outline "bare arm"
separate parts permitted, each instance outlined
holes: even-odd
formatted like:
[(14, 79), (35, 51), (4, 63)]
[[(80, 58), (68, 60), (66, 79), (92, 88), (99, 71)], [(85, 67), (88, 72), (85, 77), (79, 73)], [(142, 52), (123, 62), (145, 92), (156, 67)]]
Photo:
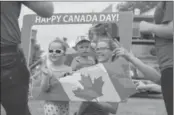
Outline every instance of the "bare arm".
[(44, 17), (51, 17), (53, 14), (54, 10), (53, 3), (51, 2), (46, 2), (36, 1), (38, 2), (34, 1), (33, 2), (31, 1), (23, 1), (23, 4), (38, 14), (39, 16)]
[(151, 24), (151, 28), (149, 30), (156, 35), (162, 38), (173, 39), (173, 22), (173, 21), (166, 24)]
[(71, 64), (72, 71), (76, 71), (77, 67), (77, 63), (75, 58), (74, 58)]
[(161, 76), (159, 72), (158, 72), (152, 67), (144, 63), (139, 59), (133, 56), (133, 55), (131, 56), (130, 56), (128, 60), (136, 67), (144, 74), (146, 78), (155, 82), (159, 81)]
[(42, 79), (41, 84), (41, 90), (45, 92), (47, 92), (49, 90), (50, 86), (50, 78), (52, 77), (50, 77), (44, 73), (42, 73), (41, 78)]

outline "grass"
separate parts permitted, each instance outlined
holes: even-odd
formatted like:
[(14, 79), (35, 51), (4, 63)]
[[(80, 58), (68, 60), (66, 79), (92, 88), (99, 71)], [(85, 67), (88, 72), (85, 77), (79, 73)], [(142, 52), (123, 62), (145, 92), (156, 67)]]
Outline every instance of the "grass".
[[(137, 98), (130, 98), (127, 103), (124, 103), (120, 104), (116, 115), (166, 115), (164, 104), (162, 99), (153, 99)], [(44, 115), (42, 105), (43, 105), (43, 101), (39, 101), (31, 100), (30, 99), (29, 104), (32, 115)], [(71, 102), (73, 103), (70, 103), (70, 115), (74, 115), (72, 114), (78, 109), (79, 103), (75, 102)], [(6, 115), (3, 109), (1, 107), (1, 115)]]

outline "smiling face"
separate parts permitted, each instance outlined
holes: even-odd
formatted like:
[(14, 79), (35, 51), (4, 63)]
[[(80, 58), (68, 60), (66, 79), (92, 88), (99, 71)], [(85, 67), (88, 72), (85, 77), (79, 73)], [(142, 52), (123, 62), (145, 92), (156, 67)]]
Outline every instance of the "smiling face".
[(108, 42), (104, 41), (100, 41), (97, 43), (96, 50), (97, 58), (98, 62), (102, 63), (103, 62), (107, 62), (111, 60), (112, 56), (112, 51), (110, 47)]
[(49, 57), (50, 61), (52, 61), (54, 63), (58, 61), (63, 59), (64, 57), (65, 52), (63, 48), (61, 43), (56, 42), (52, 42), (49, 47)]

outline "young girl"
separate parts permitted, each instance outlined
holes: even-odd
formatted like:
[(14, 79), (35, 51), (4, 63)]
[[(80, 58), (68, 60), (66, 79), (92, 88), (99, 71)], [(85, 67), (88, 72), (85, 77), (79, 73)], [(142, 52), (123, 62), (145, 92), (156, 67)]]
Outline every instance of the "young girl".
[[(65, 77), (67, 73), (69, 73), (71, 72), (71, 68), (65, 65), (64, 65), (66, 49), (66, 46), (64, 42), (58, 39), (55, 40), (49, 44), (49, 47), (48, 52), (49, 50), (48, 58), (47, 62), (50, 62), (48, 63), (46, 63), (44, 67), (42, 69), (42, 79), (41, 86), (42, 90), (49, 93), (50, 91), (54, 89), (55, 84), (57, 83), (56, 81), (62, 77)], [(45, 115), (69, 115), (69, 102), (63, 101), (45, 101), (44, 108)]]

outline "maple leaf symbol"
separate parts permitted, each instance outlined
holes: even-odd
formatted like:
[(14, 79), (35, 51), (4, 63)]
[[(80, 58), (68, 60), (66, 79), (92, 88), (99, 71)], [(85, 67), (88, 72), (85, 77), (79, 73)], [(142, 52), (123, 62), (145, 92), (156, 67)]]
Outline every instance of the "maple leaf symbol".
[(76, 97), (82, 98), (87, 100), (89, 101), (97, 98), (98, 97), (102, 96), (103, 95), (102, 92), (102, 87), (104, 83), (102, 79), (102, 77), (96, 78), (94, 80), (94, 84), (92, 81), (89, 75), (88, 76), (82, 75), (81, 76), (81, 80), (78, 82), (82, 83), (80, 84), (83, 85), (84, 89), (79, 88), (75, 90), (73, 90), (74, 93)]

